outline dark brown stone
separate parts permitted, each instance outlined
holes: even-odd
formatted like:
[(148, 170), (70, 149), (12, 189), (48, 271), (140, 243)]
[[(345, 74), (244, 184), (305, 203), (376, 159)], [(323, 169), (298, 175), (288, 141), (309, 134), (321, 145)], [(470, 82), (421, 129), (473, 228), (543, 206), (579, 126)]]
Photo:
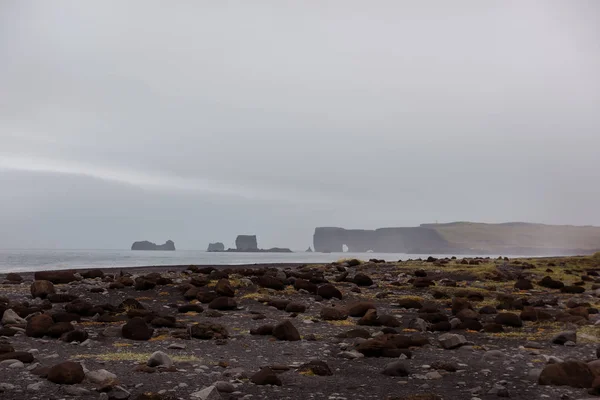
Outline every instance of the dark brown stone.
[(145, 341), (149, 340), (152, 336), (154, 330), (148, 327), (145, 321), (141, 317), (136, 317), (128, 321), (122, 328), (122, 336), (127, 339), (139, 341)]
[(34, 277), (35, 280), (44, 280), (49, 281), (55, 284), (66, 284), (72, 282), (77, 281), (77, 277), (75, 275), (74, 271), (70, 270), (59, 270), (57, 271), (39, 271), (35, 272)]
[(54, 284), (52, 282), (45, 280), (36, 280), (31, 284), (30, 291), (33, 298), (38, 298), (45, 299), (48, 295), (56, 293), (55, 292)]
[(47, 335), (50, 328), (54, 323), (52, 317), (46, 314), (41, 314), (31, 318), (28, 322), (26, 328), (26, 335), (30, 337), (34, 337), (39, 338)]
[(234, 297), (235, 295), (235, 290), (228, 279), (224, 278), (218, 281), (215, 287), (215, 291), (221, 296), (230, 297)]
[(210, 302), (209, 306), (207, 306), (211, 309), (220, 310), (233, 310), (237, 308), (237, 305), (236, 300), (230, 297), (226, 297), (222, 296), (224, 297), (219, 297)]
[(301, 340), (300, 334), (296, 328), (291, 321), (287, 320), (283, 322), (276, 325), (273, 330), (273, 334), (278, 340), (293, 341), (297, 341)]
[(281, 386), (282, 382), (273, 370), (269, 367), (265, 367), (256, 373), (252, 375), (250, 379), (253, 384), (260, 385), (272, 385)]
[(542, 385), (568, 386), (578, 388), (591, 388), (594, 380), (594, 375), (592, 370), (586, 363), (577, 361), (567, 361), (565, 362), (546, 365), (539, 376), (538, 383)]
[(348, 313), (344, 308), (338, 307), (322, 307), (320, 315), (323, 320), (333, 320), (331, 321), (340, 320), (346, 320), (348, 317)]
[(342, 294), (339, 289), (337, 289), (334, 285), (330, 284), (325, 284), (318, 287), (317, 294), (320, 296), (324, 299), (328, 299), (335, 298), (342, 299)]
[(62, 384), (71, 385), (80, 383), (85, 379), (85, 374), (81, 364), (73, 362), (68, 361), (55, 365), (49, 369), (47, 379), (50, 381), (57, 384)]

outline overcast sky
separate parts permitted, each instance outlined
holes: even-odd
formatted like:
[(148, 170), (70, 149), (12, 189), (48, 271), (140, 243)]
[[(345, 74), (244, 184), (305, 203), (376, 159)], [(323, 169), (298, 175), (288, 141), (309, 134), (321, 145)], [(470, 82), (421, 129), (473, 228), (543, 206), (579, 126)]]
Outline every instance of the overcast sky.
[(209, 241), (222, 241), (231, 247), (237, 234), (258, 234), (260, 247), (282, 246), (303, 249), (310, 245), (315, 226), (370, 228), (463, 220), (492, 222), (515, 221), (600, 225), (600, 2), (594, 0), (434, 1), (157, 1), (1, 0), (0, 5), (0, 248), (128, 248), (133, 240), (172, 241), (181, 249), (205, 249)]

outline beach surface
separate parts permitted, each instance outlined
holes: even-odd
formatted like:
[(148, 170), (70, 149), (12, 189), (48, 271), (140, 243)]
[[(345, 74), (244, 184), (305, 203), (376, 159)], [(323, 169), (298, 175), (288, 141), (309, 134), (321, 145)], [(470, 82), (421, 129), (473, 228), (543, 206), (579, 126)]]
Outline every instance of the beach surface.
[[(262, 264), (227, 266), (159, 266), (30, 272), (0, 276), (0, 313), (4, 313), (0, 335), (0, 399), (60, 399), (64, 398), (101, 399), (442, 399), (447, 400), (511, 398), (582, 399), (588, 397), (596, 374), (597, 320), (600, 258), (584, 257), (521, 259), (435, 259), (399, 262), (343, 260), (325, 264)], [(565, 366), (566, 372), (547, 371), (551, 363)], [(548, 279), (563, 285), (548, 286)], [(577, 360), (577, 367), (562, 361)]]

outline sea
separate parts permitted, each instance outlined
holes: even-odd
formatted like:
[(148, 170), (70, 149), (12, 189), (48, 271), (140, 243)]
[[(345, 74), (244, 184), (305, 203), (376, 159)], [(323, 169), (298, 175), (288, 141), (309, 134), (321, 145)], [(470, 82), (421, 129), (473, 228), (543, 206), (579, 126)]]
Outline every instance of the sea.
[[(192, 265), (243, 265), (277, 263), (327, 263), (343, 259), (355, 258), (362, 260), (368, 260), (373, 258), (393, 261), (422, 258), (428, 258), (427, 254), (363, 253), (329, 253), (307, 252), (281, 253), (252, 253), (222, 252), (218, 253), (195, 250), (157, 251), (103, 250), (0, 250), (0, 273), (62, 269), (121, 268), (147, 266)], [(435, 257), (444, 257), (447, 255), (435, 255)]]

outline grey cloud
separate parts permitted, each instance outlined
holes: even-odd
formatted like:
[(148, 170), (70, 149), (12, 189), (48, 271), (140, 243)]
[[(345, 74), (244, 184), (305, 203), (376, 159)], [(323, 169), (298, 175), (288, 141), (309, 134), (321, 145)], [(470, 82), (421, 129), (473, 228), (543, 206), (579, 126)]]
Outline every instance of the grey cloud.
[[(143, 236), (136, 226), (178, 238), (190, 248), (203, 248), (213, 232), (224, 231), (231, 237), (242, 231), (262, 234), (269, 245), (306, 247), (315, 225), (337, 225), (368, 228), (456, 220), (504, 221), (521, 220), (554, 223), (600, 224), (595, 208), (600, 199), (599, 179), (600, 85), (600, 5), (594, 1), (542, 1), (403, 3), (395, 1), (259, 2), (180, 2), (168, 6), (158, 1), (11, 1), (0, 4), (0, 175), (4, 176), (1, 217), (21, 234), (3, 236), (1, 246), (41, 245), (55, 239), (57, 247), (90, 246), (101, 237), (106, 246), (123, 247), (131, 236)], [(60, 229), (51, 235), (45, 225), (94, 200), (88, 193), (101, 187), (102, 197), (131, 218), (114, 218), (84, 240)], [(61, 196), (35, 186), (40, 180), (68, 188), (74, 196)], [(44, 210), (34, 242), (28, 239), (35, 224), (16, 215), (37, 215)], [(166, 217), (148, 223), (140, 204), (152, 201), (152, 212)], [(194, 205), (215, 218), (203, 223)], [(45, 202), (21, 202), (26, 194), (44, 198)], [(94, 205), (86, 218), (105, 212)], [(73, 219), (71, 230), (83, 229), (83, 223)], [(130, 196), (126, 202), (119, 195), (124, 189)], [(115, 229), (128, 234), (111, 236)]]

